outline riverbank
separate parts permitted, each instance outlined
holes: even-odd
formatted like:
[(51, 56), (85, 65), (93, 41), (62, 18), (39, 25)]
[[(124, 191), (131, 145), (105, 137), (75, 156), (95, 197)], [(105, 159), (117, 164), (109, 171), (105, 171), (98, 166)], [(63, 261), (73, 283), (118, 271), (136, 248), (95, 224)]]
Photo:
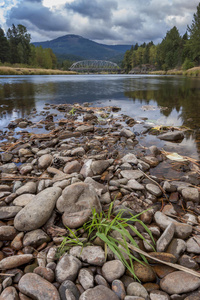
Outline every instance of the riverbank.
[(149, 72), (149, 74), (156, 75), (181, 75), (195, 77), (200, 77), (200, 67), (196, 67), (186, 70), (179, 70), (175, 69), (166, 71), (160, 70), (162, 71), (157, 71)]
[[(1, 299), (7, 299), (11, 296), (22, 299), (72, 299), (127, 300), (136, 295), (140, 299), (190, 299), (199, 297), (200, 277), (199, 215), (200, 165), (196, 160), (164, 152), (153, 146), (147, 148), (139, 145), (134, 129), (135, 120), (120, 113), (120, 109), (116, 107), (93, 107), (86, 103), (82, 105), (77, 104), (73, 106), (69, 104), (50, 105), (46, 104), (41, 112), (33, 110), (28, 118), (11, 121), (6, 130), (1, 132), (0, 155), (0, 201), (0, 218), (1, 222), (0, 233), (0, 259)], [(156, 168), (162, 168), (163, 162), (176, 170), (179, 174), (178, 180), (152, 176), (152, 171)], [(183, 139), (184, 133), (178, 130), (167, 131), (158, 137), (174, 141)], [(36, 114), (40, 115), (40, 121), (34, 124), (30, 118)], [(45, 128), (46, 133), (35, 134), (41, 127)], [(141, 265), (136, 259), (144, 262)]]
[(0, 75), (72, 75), (77, 73), (73, 71), (66, 71), (51, 69), (32, 68), (12, 67), (0, 66)]

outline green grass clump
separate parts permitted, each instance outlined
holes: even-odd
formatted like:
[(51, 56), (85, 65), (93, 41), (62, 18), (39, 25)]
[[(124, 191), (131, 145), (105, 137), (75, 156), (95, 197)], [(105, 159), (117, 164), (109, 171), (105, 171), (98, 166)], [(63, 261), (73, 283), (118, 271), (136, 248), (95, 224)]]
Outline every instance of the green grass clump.
[[(65, 237), (61, 245), (58, 250), (59, 254), (63, 254), (63, 250), (69, 250), (73, 246), (78, 245), (84, 247), (84, 246), (92, 243), (97, 237), (101, 239), (104, 243), (105, 253), (107, 257), (108, 248), (112, 251), (137, 280), (139, 280), (135, 274), (133, 264), (134, 260), (142, 264), (144, 263), (148, 263), (146, 257), (140, 254), (141, 259), (136, 258), (133, 253), (129, 246), (133, 245), (138, 248), (139, 248), (136, 242), (127, 229), (128, 228), (134, 232), (139, 238), (146, 242), (150, 245), (148, 242), (141, 234), (132, 224), (136, 222), (140, 223), (144, 228), (151, 238), (155, 246), (155, 242), (151, 232), (145, 224), (138, 218), (143, 212), (134, 216), (134, 215), (127, 219), (122, 217), (123, 211), (122, 209), (115, 217), (112, 213), (114, 203), (113, 201), (110, 205), (107, 213), (103, 212), (97, 213), (95, 209), (92, 210), (92, 216), (90, 220), (84, 224), (82, 228), (88, 235), (88, 239), (86, 243), (80, 240), (72, 230), (68, 228), (70, 232), (71, 236)], [(112, 234), (114, 231), (120, 234), (120, 239), (115, 238)], [(154, 247), (151, 245), (153, 251), (155, 251)], [(128, 260), (124, 257), (128, 255)]]

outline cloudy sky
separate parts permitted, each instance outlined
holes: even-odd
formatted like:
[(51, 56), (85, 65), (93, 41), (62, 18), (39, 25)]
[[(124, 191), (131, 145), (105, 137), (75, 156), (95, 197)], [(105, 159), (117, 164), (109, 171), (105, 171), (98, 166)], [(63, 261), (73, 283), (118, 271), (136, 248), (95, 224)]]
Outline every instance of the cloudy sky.
[(147, 42), (152, 40), (155, 44), (161, 41), (167, 31), (176, 26), (181, 34), (185, 33), (187, 25), (191, 25), (193, 17), (200, 0), (0, 0), (0, 26), (6, 31), (13, 24), (22, 24), (27, 27), (29, 34), (31, 32), (32, 42), (50, 40), (66, 34), (77, 34), (100, 43), (111, 44), (131, 44)]

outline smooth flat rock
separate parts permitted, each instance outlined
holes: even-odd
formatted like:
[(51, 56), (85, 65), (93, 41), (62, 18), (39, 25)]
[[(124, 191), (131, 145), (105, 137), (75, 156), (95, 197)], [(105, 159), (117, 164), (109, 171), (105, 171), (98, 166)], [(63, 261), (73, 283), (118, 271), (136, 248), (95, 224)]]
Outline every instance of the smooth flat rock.
[(138, 161), (137, 157), (133, 154), (131, 153), (126, 154), (124, 157), (123, 155), (122, 162), (125, 163), (129, 163), (137, 165)]
[(49, 299), (54, 300), (60, 300), (60, 297), (58, 292), (55, 286), (37, 274), (29, 273), (23, 276), (20, 280), (18, 285), (20, 292), (24, 294), (32, 299), (41, 300), (45, 300)]
[(0, 166), (0, 170), (2, 173), (6, 173), (10, 174), (17, 170), (17, 165), (14, 163), (8, 163)]
[(79, 271), (78, 278), (78, 279), (80, 283), (84, 289), (85, 290), (90, 289), (88, 288), (93, 288), (94, 286), (94, 276), (91, 270), (89, 269), (83, 268)]
[(139, 170), (123, 170), (122, 172), (121, 170), (121, 175), (125, 178), (129, 179), (127, 180), (135, 179), (135, 180), (139, 179), (143, 177), (143, 173)]
[(60, 286), (59, 288), (59, 292), (61, 299), (66, 299), (65, 294), (66, 290), (70, 291), (72, 293), (75, 298), (75, 300), (79, 300), (80, 294), (79, 290), (78, 289), (75, 284), (71, 281), (69, 280), (65, 280)]
[(159, 139), (169, 141), (173, 141), (182, 140), (184, 138), (184, 134), (182, 132), (178, 131), (174, 131), (172, 132), (168, 132), (157, 136)]
[(24, 247), (29, 246), (36, 248), (45, 242), (49, 242), (50, 241), (50, 237), (41, 229), (37, 229), (26, 233), (24, 237), (23, 242)]
[(105, 263), (102, 268), (102, 273), (104, 277), (108, 282), (112, 282), (113, 280), (118, 279), (122, 276), (124, 275), (125, 271), (125, 267), (121, 261), (119, 260), (113, 260)]
[(94, 175), (99, 175), (103, 173), (110, 165), (109, 160), (95, 160), (97, 161), (93, 161), (91, 165), (91, 169)]
[(62, 191), (60, 188), (56, 187), (50, 187), (37, 194), (16, 216), (14, 220), (14, 225), (17, 230), (22, 231), (29, 231), (37, 229), (44, 225), (50, 217), (55, 206), (57, 200), (60, 195), (61, 195)]
[(87, 290), (80, 296), (79, 300), (98, 300), (119, 300), (118, 296), (110, 289), (109, 288), (102, 285), (100, 285), (93, 288)]
[(13, 240), (14, 238), (17, 234), (17, 233), (16, 229), (12, 226), (0, 226), (0, 240), (3, 241)]
[(22, 207), (20, 206), (2, 206), (4, 207), (0, 207), (0, 220), (9, 219), (15, 217), (22, 209)]
[(57, 282), (61, 283), (66, 280), (70, 280), (73, 281), (77, 277), (80, 267), (81, 269), (82, 264), (79, 259), (71, 255), (69, 255), (66, 253), (60, 260), (57, 265), (56, 268), (55, 272), (56, 280)]
[(25, 194), (23, 194), (15, 198), (13, 202), (13, 205), (24, 207), (25, 206), (35, 197), (35, 195), (27, 193)]
[(191, 253), (200, 254), (200, 237), (199, 235), (195, 235), (195, 236), (188, 239), (186, 243), (187, 251), (187, 252)]
[(166, 230), (165, 229), (170, 223), (174, 223), (175, 225), (175, 237), (183, 239), (185, 239), (190, 236), (190, 235), (192, 231), (192, 226), (187, 224), (180, 223), (162, 213), (163, 212), (157, 211), (154, 216), (155, 221), (162, 230)]
[(190, 187), (182, 189), (181, 194), (182, 192), (183, 199), (186, 201), (192, 201), (196, 203), (199, 203), (199, 192), (197, 188), (191, 188)]
[(90, 264), (98, 266), (102, 266), (105, 262), (105, 253), (101, 247), (99, 246), (87, 246), (83, 248), (80, 246), (76, 246), (70, 249), (70, 254), (77, 257), (82, 261)]
[(156, 244), (156, 248), (157, 252), (164, 252), (171, 241), (174, 235), (175, 230), (175, 226), (174, 223), (170, 223), (166, 228), (165, 230), (157, 241)]
[(137, 282), (132, 282), (134, 283), (130, 283), (127, 288), (127, 295), (134, 296), (143, 297), (145, 300), (148, 295), (147, 291), (146, 290), (141, 284)]
[(33, 255), (31, 254), (25, 254), (21, 255), (16, 255), (10, 256), (5, 258), (0, 261), (0, 269), (12, 269), (22, 265), (28, 263), (33, 259)]
[(35, 194), (37, 190), (37, 184), (34, 182), (27, 182), (26, 184), (20, 187), (16, 190), (16, 193), (18, 196), (24, 194)]
[(176, 271), (164, 277), (160, 282), (160, 286), (162, 290), (171, 295), (172, 294), (180, 294), (190, 292), (195, 290), (200, 287), (200, 278), (196, 277), (195, 276), (185, 272), (181, 271)]
[(7, 287), (6, 287), (0, 295), (0, 299), (3, 300), (19, 300), (18, 294), (15, 288), (11, 286)]
[(38, 168), (42, 169), (46, 169), (47, 168), (51, 165), (53, 158), (51, 154), (44, 154), (46, 155), (41, 155), (43, 156), (39, 157), (38, 162)]
[(86, 183), (79, 182), (73, 184), (69, 186), (64, 189), (56, 204), (57, 208), (61, 213), (64, 212), (62, 219), (64, 225), (70, 228), (76, 228), (82, 226), (88, 219), (92, 213), (92, 208), (96, 208), (94, 209), (98, 212), (102, 211), (101, 210), (101, 205), (98, 197), (96, 192), (94, 188)]
[(141, 281), (142, 282), (154, 282), (156, 278), (156, 275), (153, 269), (150, 265), (146, 264), (143, 265), (136, 261), (134, 261), (133, 264), (135, 274)]
[(138, 180), (132, 179), (128, 181), (127, 187), (128, 187), (134, 190), (144, 190), (144, 186), (138, 182), (136, 181)]
[(74, 161), (68, 162), (65, 166), (63, 171), (65, 172), (63, 173), (70, 174), (71, 174), (75, 172), (79, 172), (81, 169), (81, 164), (77, 161), (76, 160)]
[(162, 195), (162, 191), (161, 190), (157, 185), (149, 183), (149, 184), (146, 185), (146, 187), (147, 191), (154, 195), (154, 196), (158, 197)]

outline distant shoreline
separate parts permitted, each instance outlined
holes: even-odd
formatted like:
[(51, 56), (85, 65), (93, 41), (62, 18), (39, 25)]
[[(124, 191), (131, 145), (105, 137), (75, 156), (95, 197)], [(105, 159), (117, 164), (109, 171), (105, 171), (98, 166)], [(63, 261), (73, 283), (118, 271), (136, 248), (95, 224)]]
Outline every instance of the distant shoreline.
[(54, 69), (50, 69), (34, 68), (30, 68), (12, 67), (0, 66), (0, 75), (73, 75), (77, 74), (76, 72), (72, 71), (65, 71)]
[(193, 67), (193, 68), (186, 70), (179, 70), (175, 69), (166, 71), (162, 70), (149, 72), (148, 74), (157, 75), (181, 75), (195, 77), (200, 77), (200, 67)]

